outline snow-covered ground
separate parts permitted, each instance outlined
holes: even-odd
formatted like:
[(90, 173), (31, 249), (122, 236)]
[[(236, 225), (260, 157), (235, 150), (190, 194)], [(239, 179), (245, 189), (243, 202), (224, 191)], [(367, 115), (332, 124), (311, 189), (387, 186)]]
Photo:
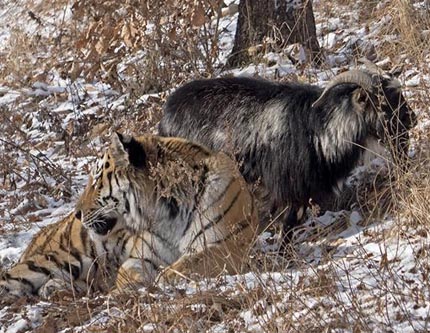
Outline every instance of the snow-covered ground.
[[(429, 332), (430, 293), (429, 280), (430, 269), (427, 225), (411, 224), (407, 215), (384, 216), (375, 219), (355, 205), (350, 209), (310, 218), (297, 238), (295, 256), (286, 263), (273, 252), (273, 235), (266, 233), (260, 237), (256, 250), (255, 270), (240, 276), (227, 276), (212, 280), (183, 282), (175, 286), (158, 286), (152, 290), (143, 289), (126, 299), (115, 299), (108, 296), (75, 300), (69, 295), (50, 301), (33, 300), (27, 304), (23, 301), (0, 308), (0, 332), (34, 332), (38, 326), (41, 332), (133, 331), (146, 332), (166, 331), (175, 326), (177, 331), (240, 332), (308, 331), (315, 332)], [(105, 82), (64, 79), (57, 69), (50, 69), (45, 81), (11, 84), (12, 76), (0, 78), (0, 266), (4, 269), (16, 262), (32, 236), (43, 226), (56, 221), (73, 209), (73, 204), (85, 184), (89, 167), (104, 145), (101, 136), (109, 132), (110, 125), (132, 132), (139, 130), (153, 131), (156, 119), (151, 110), (158, 110), (165, 93), (153, 93), (132, 99), (129, 92), (120, 92)], [(375, 53), (385, 44), (399, 38), (393, 33), (388, 35), (383, 28), (393, 19), (388, 14), (376, 19), (360, 20), (360, 12), (365, 11), (366, 1), (348, 7), (343, 0), (334, 5), (315, 0), (314, 5), (319, 39), (327, 54), (327, 66), (323, 69), (293, 65), (284, 53), (268, 53), (262, 63), (230, 71), (235, 75), (259, 75), (270, 78), (309, 80), (322, 85), (336, 73), (352, 66), (357, 50), (376, 58), (380, 65), (402, 61), (406, 68), (401, 77), (407, 99), (419, 117), (419, 124), (414, 131), (410, 156), (417, 156), (423, 149), (420, 145), (430, 127), (430, 111), (426, 89), (430, 83), (430, 73), (423, 71), (430, 63), (416, 63), (405, 55), (393, 60)], [(16, 45), (17, 30), (29, 34), (39, 33), (42, 37), (59, 34), (58, 25), (74, 18), (69, 5), (43, 12), (43, 26), (28, 17), (29, 2), (33, 11), (43, 1), (4, 1), (0, 2), (0, 55), (8, 53), (10, 45)], [(220, 53), (219, 61), (224, 62), (231, 49), (237, 18), (236, 14), (221, 19), (219, 24), (223, 31), (219, 38)], [(358, 168), (348, 181), (349, 186), (372, 181), (376, 174), (387, 174), (386, 162), (378, 158), (368, 166)], [(303, 53), (296, 45), (285, 51), (300, 60)], [(134, 54), (127, 56), (118, 66), (126, 66), (141, 56)], [(50, 56), (36, 51), (28, 56), (37, 59)], [(382, 1), (374, 11), (390, 2)]]

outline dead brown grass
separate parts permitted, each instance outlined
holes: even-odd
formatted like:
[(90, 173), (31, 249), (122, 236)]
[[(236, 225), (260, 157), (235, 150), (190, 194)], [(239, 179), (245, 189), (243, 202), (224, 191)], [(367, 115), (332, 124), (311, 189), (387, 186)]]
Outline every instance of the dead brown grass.
[(430, 45), (429, 31), (430, 27), (430, 15), (426, 4), (413, 1), (401, 0), (387, 1), (386, 3), (376, 10), (374, 15), (377, 17), (385, 18), (387, 23), (382, 26), (381, 31), (381, 35), (391, 36), (396, 35), (400, 36), (395, 40), (386, 40), (383, 47), (385, 48), (384, 52), (388, 55), (392, 55), (393, 58), (397, 58), (401, 54), (405, 55), (414, 62), (418, 60), (424, 60), (427, 56), (427, 51)]
[[(18, 229), (23, 220), (31, 222), (31, 213), (45, 206), (40, 194), (50, 197), (68, 192), (70, 170), (64, 170), (61, 162), (38, 161), (32, 154), (36, 143), (21, 129), (30, 122), (29, 112), (40, 112), (40, 119), (51, 119), (55, 139), (64, 142), (64, 156), (78, 157), (96, 155), (96, 150), (89, 141), (106, 134), (111, 129), (137, 133), (153, 130), (159, 119), (166, 94), (160, 93), (142, 102), (137, 100), (143, 93), (163, 91), (191, 78), (215, 75), (218, 54), (217, 27), (210, 27), (207, 18), (218, 11), (217, 1), (184, 1), (177, 7), (175, 1), (155, 1), (151, 7), (147, 1), (128, 2), (119, 13), (117, 2), (77, 1), (75, 9), (80, 21), (65, 22), (52, 38), (27, 35), (20, 29), (14, 30), (7, 54), (1, 56), (1, 80), (15, 87), (27, 86), (38, 80), (44, 81), (50, 68), (62, 68), (65, 76), (73, 80), (100, 80), (131, 94), (123, 109), (102, 108), (96, 115), (86, 115), (70, 121), (69, 127), (63, 129), (50, 113), (37, 101), (23, 109), (18, 108), (18, 103), (0, 111), (0, 118), (5, 136), (19, 141), (21, 146), (6, 145), (6, 149), (0, 152), (0, 190), (12, 191), (20, 180), (28, 181), (27, 190), (4, 199), (8, 207), (0, 209), (0, 217), (5, 218)], [(56, 329), (79, 325), (105, 309), (111, 316), (107, 325), (96, 321), (88, 331), (125, 332), (142, 331), (146, 324), (156, 332), (177, 331), (200, 332), (218, 325), (225, 332), (244, 332), (252, 330), (244, 319), (244, 313), (254, 316), (260, 325), (255, 330), (270, 332), (326, 332), (343, 329), (359, 332), (371, 331), (368, 310), (357, 296), (357, 290), (348, 286), (352, 307), (338, 295), (339, 261), (331, 255), (341, 246), (348, 247), (336, 235), (341, 231), (335, 227), (334, 235), (315, 227), (298, 245), (291, 257), (281, 258), (273, 253), (257, 253), (253, 259), (252, 276), (254, 284), (247, 283), (246, 278), (239, 278), (231, 289), (219, 291), (226, 284), (223, 278), (211, 282), (210, 288), (194, 286), (197, 292), (187, 295), (184, 284), (165, 290), (155, 289), (119, 296), (106, 302), (95, 299), (89, 301), (64, 299), (56, 300), (59, 309), (46, 317), (44, 327)], [(398, 318), (413, 321), (408, 315), (406, 299), (411, 295), (420, 304), (426, 304), (430, 272), (428, 234), (430, 223), (430, 153), (428, 128), (413, 130), (415, 154), (407, 171), (392, 166), (388, 175), (372, 175), (345, 197), (338, 207), (349, 208), (354, 203), (363, 216), (363, 226), (390, 216), (396, 222), (390, 232), (365, 231), (362, 236), (379, 238), (383, 251), (389, 241), (404, 239), (422, 243), (416, 254), (417, 264), (413, 269), (421, 273), (421, 288), (407, 289), (411, 282), (404, 278), (404, 285), (389, 285), (390, 278), (399, 274), (393, 267), (394, 263), (383, 257), (379, 261), (369, 256), (363, 245), (357, 245), (354, 259), (361, 265), (378, 265), (377, 286), (371, 286), (361, 283), (358, 288), (372, 290), (375, 303), (369, 303), (375, 313), (384, 315), (390, 294), (395, 296), (399, 306)], [(378, 34), (379, 38), (395, 34), (401, 37), (395, 40), (387, 39), (378, 49), (379, 58), (389, 57), (396, 62), (405, 62), (407, 67), (416, 66), (427, 75), (430, 20), (428, 12), (415, 8), (409, 1), (393, 0), (380, 7), (377, 1), (363, 1), (362, 24), (390, 15), (391, 19)], [(409, 88), (413, 95), (409, 99), (412, 108), (421, 111), (420, 119), (428, 117), (428, 87), (422, 82), (417, 88)], [(306, 241), (308, 253), (321, 248), (321, 263), (310, 267), (309, 258), (299, 251)], [(355, 1), (340, 0), (332, 4), (327, 2), (325, 9), (330, 17), (337, 16), (336, 5), (354, 6)], [(34, 15), (44, 24), (47, 7), (32, 8)], [(24, 196), (36, 205), (13, 212)], [(53, 57), (34, 60), (34, 49), (51, 52)], [(338, 221), (340, 226), (348, 226), (349, 216), (347, 211)], [(268, 272), (275, 272), (284, 282), (261, 276)], [(119, 67), (124, 58), (137, 56), (139, 60)], [(40, 146), (41, 152), (53, 146), (49, 141)], [(17, 166), (17, 155), (24, 156), (25, 163)], [(147, 23), (153, 19), (158, 29), (149, 29)], [(201, 7), (207, 15), (201, 20)]]

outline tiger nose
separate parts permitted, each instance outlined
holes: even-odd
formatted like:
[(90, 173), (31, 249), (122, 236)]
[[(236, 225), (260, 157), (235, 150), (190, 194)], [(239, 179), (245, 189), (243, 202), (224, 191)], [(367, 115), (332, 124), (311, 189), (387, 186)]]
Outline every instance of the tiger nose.
[(82, 211), (80, 210), (79, 210), (75, 212), (75, 218), (79, 220), (81, 220), (82, 215)]

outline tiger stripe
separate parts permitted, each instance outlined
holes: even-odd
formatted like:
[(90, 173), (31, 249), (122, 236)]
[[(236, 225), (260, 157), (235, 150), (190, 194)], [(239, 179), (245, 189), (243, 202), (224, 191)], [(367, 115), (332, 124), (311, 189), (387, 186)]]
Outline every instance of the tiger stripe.
[[(81, 212), (83, 224), (97, 236), (103, 238), (108, 226), (107, 220), (115, 219), (117, 224), (114, 228), (124, 226), (138, 237), (142, 249), (143, 261), (148, 260), (156, 265), (175, 265), (184, 256), (188, 257), (192, 253), (201, 253), (214, 245), (218, 249), (234, 250), (237, 265), (241, 266), (258, 230), (258, 219), (251, 195), (233, 160), (225, 154), (213, 152), (198, 144), (179, 138), (166, 138), (150, 135), (135, 137), (123, 135), (114, 135), (109, 149), (99, 161), (93, 175), (97, 175), (97, 179), (90, 179), (86, 188), (77, 205), (76, 210)], [(147, 274), (153, 276), (154, 271)]]
[(18, 262), (0, 278), (0, 294), (10, 298), (26, 295), (36, 295), (47, 297), (57, 288), (73, 288), (77, 292), (107, 291), (115, 286), (122, 288), (131, 283), (151, 284), (158, 280), (157, 275), (168, 280), (175, 277), (177, 270), (183, 275), (194, 273), (216, 276), (222, 272), (237, 273), (245, 269), (249, 252), (259, 228), (258, 218), (253, 199), (233, 160), (225, 154), (213, 152), (195, 143), (180, 138), (166, 138), (150, 135), (134, 138), (119, 134), (113, 137), (110, 147), (91, 171), (87, 185), (76, 206), (75, 212), (44, 228), (35, 235)]
[(134, 247), (129, 245), (127, 250), (127, 244), (134, 244), (136, 238), (124, 229), (119, 229), (103, 241), (91, 239), (88, 229), (84, 228), (80, 220), (76, 219), (73, 212), (59, 221), (43, 228), (35, 235), (18, 262), (0, 277), (0, 296), (10, 300), (27, 295), (34, 295), (49, 296), (45, 287), (55, 280), (61, 280), (71, 288), (76, 287), (76, 292), (99, 291), (108, 291), (115, 283), (115, 278), (118, 267), (129, 258), (133, 258), (133, 253), (125, 250), (133, 251)]

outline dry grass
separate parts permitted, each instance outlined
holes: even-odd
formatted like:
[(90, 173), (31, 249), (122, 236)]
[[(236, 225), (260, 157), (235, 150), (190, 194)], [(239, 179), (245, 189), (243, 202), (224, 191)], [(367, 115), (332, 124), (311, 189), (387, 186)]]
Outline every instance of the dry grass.
[(414, 2), (405, 0), (393, 0), (385, 3), (381, 8), (376, 10), (375, 15), (378, 17), (385, 17), (388, 22), (381, 27), (381, 35), (391, 36), (397, 34), (401, 37), (394, 41), (386, 39), (385, 44), (387, 54), (391, 54), (396, 58), (401, 54), (406, 54), (409, 59), (414, 62), (418, 60), (423, 60), (428, 56), (427, 51), (429, 47), (430, 39), (429, 31), (430, 27), (430, 15), (425, 3)]
[[(95, 319), (87, 331), (126, 332), (143, 331), (152, 327), (154, 332), (200, 332), (217, 326), (220, 331), (235, 332), (259, 331), (268, 332), (330, 332), (336, 330), (367, 332), (375, 329), (375, 315), (383, 319), (385, 324), (377, 327), (382, 331), (396, 330), (398, 322), (409, 322), (412, 328), (417, 318), (411, 317), (409, 309), (414, 306), (427, 306), (430, 273), (428, 232), (430, 224), (430, 154), (428, 129), (418, 128), (412, 132), (415, 154), (407, 171), (389, 164), (389, 171), (366, 178), (342, 197), (337, 207), (348, 208), (353, 204), (363, 217), (360, 227), (372, 226), (376, 220), (391, 219), (395, 222), (387, 229), (369, 228), (362, 232), (362, 242), (350, 244), (338, 234), (351, 225), (349, 210), (336, 216), (337, 224), (324, 227), (315, 219), (298, 236), (295, 251), (285, 258), (258, 250), (253, 259), (251, 273), (243, 276), (185, 283), (109, 298), (72, 300), (67, 295), (52, 301), (58, 308), (47, 309), (41, 328), (65, 328), (83, 324), (90, 318)], [(75, 162), (97, 153), (93, 140), (113, 129), (136, 133), (153, 130), (159, 119), (167, 90), (188, 79), (216, 75), (219, 52), (217, 41), (220, 31), (206, 20), (196, 23), (201, 29), (194, 28), (179, 18), (181, 10), (190, 15), (197, 12), (195, 3), (201, 3), (208, 17), (219, 11), (214, 2), (185, 1), (179, 8), (172, 8), (178, 2), (162, 1), (148, 9), (145, 1), (129, 2), (120, 14), (111, 10), (118, 3), (107, 0), (102, 8), (97, 1), (88, 1), (83, 8), (76, 8), (83, 20), (66, 22), (50, 37), (31, 36), (19, 29), (14, 30), (6, 54), (0, 54), (0, 82), (16, 88), (26, 87), (37, 81), (49, 81), (49, 70), (63, 68), (64, 76), (70, 77), (70, 95), (60, 94), (42, 99), (18, 100), (0, 111), (0, 122), (6, 144), (0, 155), (0, 190), (10, 194), (2, 199), (0, 218), (19, 229), (43, 217), (31, 214), (47, 206), (46, 197), (70, 202), (74, 190), (70, 179), (77, 174)], [(378, 5), (379, 1), (363, 1), (360, 19), (367, 25), (388, 15), (392, 18), (381, 27), (376, 37), (381, 42), (377, 49), (380, 59), (387, 57), (408, 67), (416, 67), (428, 75), (428, 59), (430, 19), (427, 11), (415, 8), (410, 1), (394, 0)], [(75, 104), (76, 117), (70, 120), (67, 129), (61, 126), (61, 115), (48, 111), (46, 106), (67, 100), (70, 96), (87, 96), (91, 93), (78, 80), (99, 80), (129, 94), (122, 109), (102, 107), (94, 114), (81, 114), (90, 105), (84, 97)], [(418, 278), (415, 284), (397, 265), (400, 255), (393, 258), (387, 255), (388, 247), (405, 240), (414, 246), (415, 261), (410, 269)], [(428, 119), (428, 86), (422, 81), (419, 86), (410, 90), (413, 94), (409, 101), (413, 109), (421, 110), (420, 119)], [(42, 153), (54, 147), (54, 141), (61, 142), (62, 159), (54, 161), (35, 155), (35, 145)], [(35, 139), (27, 133), (37, 118), (51, 135), (48, 140)], [(327, 16), (334, 17), (339, 13), (335, 6), (351, 7), (356, 3), (349, 0), (340, 0), (332, 4), (320, 4)], [(369, 284), (364, 275), (357, 284), (351, 271), (361, 266), (363, 272), (372, 277), (374, 284)], [(365, 243), (376, 241), (382, 251), (379, 257), (370, 252)], [(32, 9), (43, 24), (48, 10), (43, 7)], [(158, 22), (159, 29), (146, 30), (148, 16)], [(104, 311), (109, 318), (108, 322), (97, 321), (97, 314)], [(119, 66), (123, 59), (135, 56), (140, 60)], [(387, 314), (390, 302), (396, 302), (397, 313)], [(49, 59), (35, 57), (35, 53), (49, 52), (53, 55)], [(158, 92), (143, 102), (138, 99), (146, 92)], [(20, 207), (23, 196), (34, 205)], [(112, 51), (122, 44), (127, 45), (117, 53)], [(20, 182), (25, 183), (18, 193), (14, 192)], [(110, 41), (98, 46), (97, 39)], [(16, 304), (15, 311), (21, 311), (22, 304)], [(366, 291), (366, 297), (360, 296), (360, 291)], [(418, 326), (415, 332), (426, 330)], [(391, 35), (401, 36), (393, 41)]]

